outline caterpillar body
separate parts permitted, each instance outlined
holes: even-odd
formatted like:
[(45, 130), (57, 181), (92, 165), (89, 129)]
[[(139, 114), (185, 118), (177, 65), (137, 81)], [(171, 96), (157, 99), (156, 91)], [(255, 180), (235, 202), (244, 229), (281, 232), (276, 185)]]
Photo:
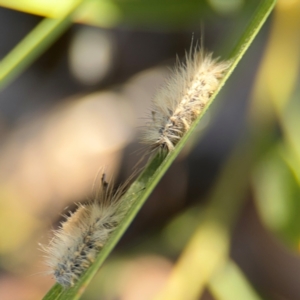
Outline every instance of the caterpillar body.
[(165, 87), (159, 90), (153, 101), (153, 105), (151, 121), (147, 124), (146, 129), (143, 134), (142, 142), (151, 146), (151, 151), (162, 150), (172, 151), (181, 138), (189, 129), (192, 124), (203, 110), (207, 104), (212, 94), (216, 91), (223, 76), (230, 65), (230, 61), (221, 61), (212, 58), (212, 54), (197, 49), (187, 54), (185, 63), (177, 63), (170, 77), (166, 82)]
[(50, 243), (44, 250), (47, 255), (46, 263), (50, 268), (49, 272), (59, 284), (66, 288), (73, 286), (81, 276), (95, 260), (96, 257), (106, 242), (110, 235), (118, 225), (123, 215), (122, 209), (120, 211), (120, 203), (119, 199), (121, 195), (120, 191), (113, 194), (112, 189), (105, 180), (104, 174), (101, 181), (102, 185), (100, 193), (95, 200), (87, 204), (79, 204), (77, 209), (74, 213), (70, 215), (58, 230), (54, 232), (54, 236)]

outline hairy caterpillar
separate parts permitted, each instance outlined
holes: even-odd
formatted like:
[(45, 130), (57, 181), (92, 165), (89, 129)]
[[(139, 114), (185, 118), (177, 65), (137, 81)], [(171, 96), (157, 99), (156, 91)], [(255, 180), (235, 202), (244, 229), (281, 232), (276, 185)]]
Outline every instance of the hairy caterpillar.
[(230, 61), (221, 61), (212, 58), (212, 53), (206, 53), (202, 50), (197, 49), (186, 54), (186, 63), (177, 63), (170, 77), (166, 82), (165, 87), (158, 91), (153, 101), (152, 118), (143, 134), (142, 142), (151, 146), (153, 152), (158, 149), (172, 151), (181, 138), (189, 129), (192, 124), (203, 110), (208, 102), (212, 94), (216, 91), (223, 76), (230, 65)]
[(59, 284), (66, 288), (73, 286), (85, 270), (91, 265), (111, 234), (119, 223), (124, 213), (120, 208), (120, 197), (124, 189), (123, 187), (114, 194), (110, 185), (105, 180), (104, 173), (101, 180), (101, 189), (99, 194), (96, 199), (87, 204), (79, 204), (77, 209), (74, 213), (70, 215), (58, 230), (54, 232), (54, 236), (49, 245), (43, 249), (47, 255), (46, 264), (52, 269), (48, 272), (52, 275)]

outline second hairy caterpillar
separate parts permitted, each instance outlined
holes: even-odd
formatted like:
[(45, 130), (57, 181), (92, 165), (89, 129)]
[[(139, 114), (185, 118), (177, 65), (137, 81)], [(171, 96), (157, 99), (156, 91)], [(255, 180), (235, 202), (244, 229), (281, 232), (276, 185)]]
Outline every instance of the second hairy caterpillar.
[(101, 189), (99, 194), (96, 199), (87, 204), (79, 204), (77, 209), (74, 213), (70, 215), (58, 230), (54, 232), (54, 236), (50, 243), (44, 250), (47, 255), (47, 265), (52, 269), (48, 272), (52, 275), (59, 284), (66, 288), (73, 286), (79, 278), (95, 260), (97, 255), (103, 247), (110, 235), (118, 225), (124, 214), (124, 210), (120, 209), (120, 198), (124, 189), (122, 188), (113, 194), (112, 188), (105, 180), (105, 175), (103, 175), (101, 181)]
[(207, 104), (211, 96), (217, 89), (222, 78), (230, 65), (230, 61), (220, 61), (217, 59), (213, 59), (211, 53), (206, 53), (202, 50), (197, 50), (191, 51), (186, 56), (186, 62), (182, 63), (178, 62), (173, 71), (164, 88), (159, 91), (153, 100), (152, 119), (143, 135), (143, 143), (151, 145), (152, 150), (163, 150), (172, 151), (181, 138), (189, 129), (192, 124), (203, 110)]

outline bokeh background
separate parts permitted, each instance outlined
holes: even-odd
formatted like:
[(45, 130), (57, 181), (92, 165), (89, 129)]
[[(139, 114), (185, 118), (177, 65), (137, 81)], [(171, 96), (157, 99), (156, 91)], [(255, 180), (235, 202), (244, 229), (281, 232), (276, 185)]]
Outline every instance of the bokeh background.
[[(246, 27), (260, 1), (227, 0), (187, 1), (110, 1), (100, 5), (93, 1), (91, 8), (78, 12), (75, 23), (17, 78), (2, 87), (0, 105), (0, 300), (28, 300), (41, 299), (55, 281), (47, 274), (39, 244), (46, 245), (51, 237), (51, 230), (57, 228), (63, 219), (62, 214), (75, 209), (74, 203), (92, 198), (95, 191), (94, 183), (98, 173), (103, 167), (118, 185), (126, 180), (141, 157), (144, 149), (139, 142), (140, 130), (145, 124), (155, 92), (164, 82), (176, 60), (176, 55), (182, 60), (193, 39), (204, 44), (205, 48), (223, 58), (227, 57)], [(264, 151), (253, 164), (243, 205), (231, 237), (230, 256), (260, 299), (300, 299), (300, 264), (299, 253), (300, 231), (300, 103), (299, 99), (300, 17), (300, 0), (279, 0), (271, 16), (201, 122), (193, 141), (188, 144), (154, 191), (116, 248), (81, 299), (101, 299), (142, 300), (151, 299), (164, 285), (176, 261), (201, 218), (201, 208), (208, 204), (208, 196), (230, 153), (242, 139), (252, 135), (264, 134), (266, 141)], [(59, 16), (70, 1), (65, 2), (29, 0), (10, 1), (0, 0), (0, 57), (4, 58), (43, 18)], [(207, 288), (199, 299), (220, 299)], [(238, 186), (240, 178), (232, 178)]]

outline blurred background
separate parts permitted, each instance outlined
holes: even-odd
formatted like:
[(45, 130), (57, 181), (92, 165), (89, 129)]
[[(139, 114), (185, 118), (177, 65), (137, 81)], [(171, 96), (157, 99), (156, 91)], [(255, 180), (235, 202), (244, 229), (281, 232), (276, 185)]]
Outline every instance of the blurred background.
[[(0, 300), (28, 300), (41, 299), (55, 281), (47, 274), (39, 244), (46, 245), (51, 237), (51, 230), (56, 229), (63, 220), (62, 214), (75, 209), (74, 203), (93, 198), (93, 183), (102, 167), (118, 184), (125, 182), (142, 155), (143, 149), (139, 142), (140, 130), (147, 121), (155, 92), (164, 82), (176, 60), (176, 56), (183, 59), (192, 42), (201, 40), (207, 50), (224, 59), (228, 56), (251, 19), (260, 1), (230, 0), (178, 0), (171, 2), (154, 0), (142, 1), (91, 1), (76, 13), (75, 22), (28, 68), (18, 77), (1, 88), (0, 105)], [(201, 208), (207, 205), (209, 192), (214, 188), (216, 180), (231, 152), (242, 139), (250, 140), (249, 135), (262, 134), (267, 142), (264, 150), (251, 167), (251, 174), (241, 211), (231, 236), (230, 256), (260, 299), (300, 299), (300, 261), (299, 257), (300, 233), (300, 102), (299, 69), (300, 47), (300, 0), (280, 0), (268, 20), (203, 119), (192, 142), (186, 147), (154, 191), (116, 248), (81, 299), (101, 299), (142, 300), (151, 299), (164, 285), (176, 261), (201, 219)], [(70, 1), (0, 0), (0, 58), (4, 58), (44, 17), (56, 17), (63, 13)], [(198, 299), (219, 299), (208, 288)], [(238, 186), (240, 178), (232, 178)]]

